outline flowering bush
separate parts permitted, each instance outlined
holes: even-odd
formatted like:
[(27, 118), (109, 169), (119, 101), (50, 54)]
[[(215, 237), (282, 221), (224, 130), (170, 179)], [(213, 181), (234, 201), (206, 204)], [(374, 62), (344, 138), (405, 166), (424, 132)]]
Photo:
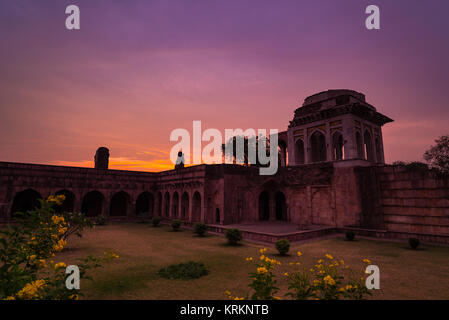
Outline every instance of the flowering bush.
[[(57, 215), (53, 209), (54, 205), (61, 205), (66, 198), (62, 195), (52, 196), (45, 200), (40, 200), (40, 207), (26, 213), (18, 213), (17, 225), (9, 225), (7, 229), (0, 231), (0, 299), (77, 299), (80, 293), (75, 294), (65, 287), (65, 262), (56, 263), (51, 259), (55, 257), (55, 253), (62, 251), (67, 244), (67, 237), (71, 234), (78, 232), (83, 228), (72, 227), (66, 220), (63, 215)], [(88, 269), (101, 266), (100, 262), (119, 257), (111, 253), (105, 253), (104, 257), (100, 258), (88, 257), (82, 260), (78, 266), (82, 278)], [(71, 222), (75, 224), (76, 218)]]
[[(326, 254), (323, 258), (318, 260), (316, 264), (311, 268), (303, 268), (300, 261), (288, 263), (294, 270), (283, 271), (283, 275), (288, 278), (288, 292), (286, 296), (296, 300), (304, 300), (308, 299), (323, 300), (348, 299), (362, 299), (371, 294), (364, 284), (364, 273), (357, 274), (348, 267), (343, 260), (334, 258), (331, 254)], [(266, 256), (266, 249), (261, 249), (259, 261), (254, 262), (256, 271), (250, 273), (251, 280), (249, 287), (253, 289), (253, 293), (246, 296), (253, 300), (276, 300), (281, 299), (275, 295), (279, 289), (276, 286), (276, 277), (274, 269), (282, 264), (278, 261), (270, 258)], [(233, 297), (228, 290), (224, 293), (231, 299), (243, 299), (245, 298)], [(371, 260), (365, 259), (362, 261), (367, 264), (371, 264)], [(254, 261), (253, 257), (247, 257), (247, 261)], [(302, 252), (298, 251), (298, 256), (302, 256)]]

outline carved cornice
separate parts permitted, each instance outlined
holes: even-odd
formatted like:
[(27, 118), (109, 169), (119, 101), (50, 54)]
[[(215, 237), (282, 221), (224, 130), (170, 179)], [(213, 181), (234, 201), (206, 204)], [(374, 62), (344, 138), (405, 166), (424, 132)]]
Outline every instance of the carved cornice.
[(296, 110), (294, 119), (290, 121), (289, 128), (295, 127), (309, 123), (332, 118), (346, 114), (352, 114), (370, 122), (380, 126), (393, 121), (392, 119), (378, 112), (367, 106), (355, 102), (354, 104), (344, 105), (321, 110), (319, 106), (311, 106), (301, 107)]

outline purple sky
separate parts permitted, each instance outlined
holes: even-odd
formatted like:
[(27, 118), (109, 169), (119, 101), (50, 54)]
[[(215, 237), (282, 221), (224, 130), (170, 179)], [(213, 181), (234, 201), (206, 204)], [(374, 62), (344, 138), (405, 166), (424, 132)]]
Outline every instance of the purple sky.
[[(363, 92), (372, 105), (396, 121), (383, 127), (387, 163), (397, 160), (421, 160), (423, 153), (438, 136), (449, 133), (449, 20), (449, 1), (398, 1), (322, 0), (312, 1), (178, 0), (144, 1), (130, 0), (36, 1), (12, 0), (0, 2), (0, 161), (9, 161), (90, 166), (97, 146), (110, 147), (112, 167), (136, 170), (160, 170), (169, 168), (170, 132), (177, 127), (191, 129), (192, 120), (202, 120), (204, 128), (275, 128), (285, 130), (295, 110), (306, 96), (329, 89), (348, 88)], [(381, 31), (369, 31), (364, 28), (365, 9), (368, 4), (377, 4), (381, 11)], [(65, 6), (76, 3), (81, 9), (81, 31), (65, 30)]]

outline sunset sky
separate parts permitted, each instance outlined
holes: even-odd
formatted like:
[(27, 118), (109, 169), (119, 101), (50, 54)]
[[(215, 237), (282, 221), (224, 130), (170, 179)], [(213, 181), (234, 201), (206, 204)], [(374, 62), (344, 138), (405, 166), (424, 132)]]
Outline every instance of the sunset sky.
[[(306, 96), (329, 89), (347, 88), (362, 92), (376, 109), (395, 120), (383, 128), (386, 162), (422, 160), (422, 154), (438, 136), (449, 133), (449, 0), (436, 1), (286, 0), (273, 1), (257, 0), (51, 0), (0, 0), (0, 161), (82, 166), (93, 166), (93, 155), (99, 146), (110, 148), (112, 169), (159, 171), (174, 167), (169, 160), (169, 151), (174, 142), (169, 141), (170, 132), (177, 128), (192, 129), (192, 120), (201, 120), (204, 128), (268, 128), (286, 130), (296, 108), (300, 106)], [(65, 7), (71, 4), (79, 5), (81, 13), (81, 31), (70, 31), (65, 28)], [(381, 30), (369, 31), (364, 26), (366, 6), (377, 4), (381, 11)]]

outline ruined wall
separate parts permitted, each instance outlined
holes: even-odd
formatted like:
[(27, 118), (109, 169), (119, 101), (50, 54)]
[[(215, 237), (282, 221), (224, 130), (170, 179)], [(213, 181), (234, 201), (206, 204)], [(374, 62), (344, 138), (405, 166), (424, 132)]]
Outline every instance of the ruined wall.
[(383, 215), (385, 228), (390, 231), (424, 234), (445, 235), (449, 235), (449, 178), (442, 178), (429, 171), (414, 171), (408, 170), (403, 166), (385, 166), (377, 169), (380, 185), (380, 198), (381, 210)]

